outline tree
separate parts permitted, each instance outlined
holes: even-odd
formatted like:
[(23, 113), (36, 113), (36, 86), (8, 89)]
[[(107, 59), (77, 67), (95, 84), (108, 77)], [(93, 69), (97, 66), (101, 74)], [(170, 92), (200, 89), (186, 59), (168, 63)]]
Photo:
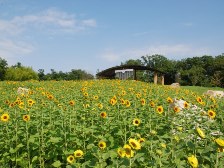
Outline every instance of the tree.
[(222, 73), (220, 72), (222, 71), (216, 71), (212, 77), (211, 82), (212, 85), (215, 86), (221, 87), (222, 85), (222, 81), (224, 77)]
[(19, 81), (32, 80), (30, 79), (38, 80), (38, 74), (30, 67), (26, 67), (21, 65), (20, 67), (14, 66), (9, 67), (6, 71), (5, 78), (6, 80)]
[(39, 68), (38, 73), (39, 80), (45, 80), (45, 78), (44, 69), (40, 69)]
[(143, 65), (143, 63), (140, 59), (134, 60), (135, 59), (130, 59), (126, 61), (124, 62), (125, 63), (121, 62), (121, 65)]
[(5, 75), (7, 68), (8, 65), (6, 60), (1, 58), (0, 56), (0, 80), (4, 80)]
[[(182, 75), (185, 76), (187, 76), (188, 80), (189, 78), (189, 83), (186, 83), (188, 85), (193, 85), (193, 86), (197, 85), (201, 85), (201, 80), (202, 82), (205, 76), (204, 73), (205, 73), (205, 69), (201, 68), (203, 67), (193, 65), (189, 70), (182, 71)], [(185, 79), (185, 83), (186, 82), (186, 78), (183, 79)]]
[[(168, 83), (173, 83), (175, 79), (175, 75), (177, 71), (175, 67), (176, 61), (168, 60), (165, 56), (156, 54), (154, 55), (149, 55), (143, 56), (141, 57), (145, 66), (147, 66), (151, 68), (159, 70), (166, 73), (165, 78), (166, 85)], [(150, 79), (153, 79), (153, 72), (148, 72), (148, 75)]]

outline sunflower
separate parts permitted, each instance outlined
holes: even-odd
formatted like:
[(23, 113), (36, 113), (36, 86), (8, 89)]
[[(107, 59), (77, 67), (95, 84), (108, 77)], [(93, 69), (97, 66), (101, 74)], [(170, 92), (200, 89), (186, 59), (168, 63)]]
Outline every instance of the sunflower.
[(180, 108), (176, 106), (173, 108), (174, 112), (178, 113), (179, 111), (180, 113)]
[(30, 115), (23, 115), (23, 120), (26, 122), (30, 120)]
[(197, 126), (196, 130), (199, 135), (201, 138), (205, 138), (205, 133), (198, 127)]
[(141, 93), (137, 93), (136, 96), (138, 98), (142, 97), (141, 96)]
[(27, 103), (32, 106), (35, 102), (33, 101), (35, 100), (30, 99), (26, 101), (28, 102)]
[(152, 101), (150, 101), (150, 107), (155, 107), (155, 103)]
[(219, 152), (224, 152), (224, 148), (222, 147), (220, 147), (216, 150)]
[(118, 148), (117, 152), (120, 158), (121, 156), (121, 158), (125, 157), (126, 154), (125, 149), (121, 148)]
[(198, 166), (198, 162), (197, 158), (193, 155), (189, 157), (188, 156), (188, 161), (190, 165), (194, 168), (197, 168)]
[(67, 158), (67, 162), (70, 164), (72, 164), (75, 160), (74, 156), (73, 155), (69, 155)]
[(52, 100), (54, 98), (53, 95), (48, 94), (50, 95), (47, 96), (49, 100)]
[(86, 108), (90, 107), (90, 105), (88, 104), (83, 104), (83, 107)]
[(125, 100), (125, 103), (126, 107), (130, 107), (131, 105), (130, 101), (129, 100)]
[(126, 96), (126, 91), (124, 90), (123, 89), (121, 93), (123, 97), (125, 94)]
[(216, 115), (216, 113), (212, 110), (208, 110), (208, 116), (212, 119), (214, 119)]
[(85, 92), (84, 91), (83, 96), (88, 97), (88, 92)]
[(157, 106), (157, 110), (156, 108), (157, 113), (162, 114), (163, 112), (163, 107), (161, 106)]
[(141, 120), (136, 118), (136, 119), (133, 120), (133, 125), (138, 126), (140, 125), (141, 121)]
[(143, 138), (141, 138), (137, 141), (140, 143), (146, 142), (145, 141), (145, 139)]
[(6, 113), (5, 113), (1, 115), (1, 119), (3, 122), (7, 122), (9, 119), (10, 118), (8, 114)]
[(73, 100), (69, 101), (69, 105), (72, 106), (76, 105), (75, 104), (75, 102), (76, 101)]
[(11, 103), (9, 102), (11, 101), (7, 100), (4, 102), (8, 105)]
[(126, 146), (125, 144), (123, 148), (125, 151), (125, 156), (128, 158), (130, 158), (134, 156), (134, 152), (131, 148), (131, 145), (130, 147), (127, 143)]
[(130, 140), (129, 138), (129, 144), (133, 149), (137, 150), (141, 149), (141, 147), (140, 143), (136, 140), (131, 138)]
[(169, 97), (166, 99), (168, 103), (173, 103), (173, 99)]
[(113, 98), (111, 99), (110, 100), (110, 104), (114, 106), (117, 102), (118, 101), (114, 98)]
[(185, 101), (184, 103), (184, 107), (187, 108), (189, 108), (189, 104)]
[(201, 97), (198, 97), (196, 98), (197, 102), (201, 104), (203, 102)]
[(74, 153), (75, 158), (81, 158), (84, 154), (82, 150), (76, 150)]
[(122, 105), (125, 105), (125, 101), (126, 100), (122, 99), (120, 101)]
[(64, 105), (61, 104), (56, 105), (60, 108)]
[(215, 140), (215, 141), (219, 146), (224, 147), (224, 140), (219, 138), (218, 138), (216, 139)]
[(105, 149), (106, 147), (106, 142), (102, 141), (101, 140), (98, 144), (99, 148), (101, 149)]
[(143, 97), (141, 100), (141, 104), (143, 107), (146, 103), (146, 101)]
[(103, 105), (104, 104), (100, 103), (97, 105), (99, 109), (103, 109)]
[(98, 96), (94, 96), (93, 98), (94, 100), (98, 100), (99, 97)]
[(101, 112), (100, 115), (102, 118), (106, 118), (107, 117), (107, 113), (105, 112)]
[(10, 108), (15, 106), (15, 104), (14, 103), (10, 103), (9, 106)]

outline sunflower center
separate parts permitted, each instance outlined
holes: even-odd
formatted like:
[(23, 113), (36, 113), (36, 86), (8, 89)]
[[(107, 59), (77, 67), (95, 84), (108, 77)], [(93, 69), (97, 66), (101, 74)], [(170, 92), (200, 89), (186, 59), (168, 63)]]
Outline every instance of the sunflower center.
[(127, 155), (130, 155), (131, 154), (131, 150), (127, 148), (126, 147), (125, 151)]
[(133, 142), (131, 142), (132, 146), (135, 148), (138, 146)]
[(208, 113), (210, 114), (208, 115), (213, 116), (213, 113), (211, 112)]

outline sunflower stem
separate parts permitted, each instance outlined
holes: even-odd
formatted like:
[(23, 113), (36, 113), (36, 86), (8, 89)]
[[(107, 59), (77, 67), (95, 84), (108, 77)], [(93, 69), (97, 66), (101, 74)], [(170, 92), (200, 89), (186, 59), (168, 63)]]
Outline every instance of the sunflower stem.
[(129, 160), (129, 167), (131, 168), (132, 166), (131, 157)]
[[(18, 138), (18, 127), (17, 116), (17, 112), (15, 108), (15, 128), (16, 140), (15, 138), (16, 148), (17, 146), (18, 141), (17, 143)], [(16, 151), (15, 161), (16, 163), (16, 168), (17, 166), (17, 156), (18, 152)]]
[(26, 121), (26, 134), (27, 148), (28, 162), (29, 168), (31, 164), (30, 161), (30, 156), (29, 143), (29, 135), (28, 128), (28, 124)]
[(216, 152), (216, 161), (215, 168), (218, 168), (219, 162), (219, 155), (218, 154), (220, 153)]

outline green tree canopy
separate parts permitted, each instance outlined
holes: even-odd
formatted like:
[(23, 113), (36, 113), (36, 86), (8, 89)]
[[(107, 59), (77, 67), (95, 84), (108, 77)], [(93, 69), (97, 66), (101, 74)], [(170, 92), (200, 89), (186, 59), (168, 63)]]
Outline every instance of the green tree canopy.
[(30, 67), (26, 67), (21, 65), (19, 66), (15, 66), (9, 67), (6, 71), (5, 76), (5, 80), (19, 81), (32, 80), (30, 79), (37, 80), (38, 80), (38, 74)]
[(6, 60), (1, 58), (0, 56), (0, 80), (4, 80), (5, 75), (8, 65)]

